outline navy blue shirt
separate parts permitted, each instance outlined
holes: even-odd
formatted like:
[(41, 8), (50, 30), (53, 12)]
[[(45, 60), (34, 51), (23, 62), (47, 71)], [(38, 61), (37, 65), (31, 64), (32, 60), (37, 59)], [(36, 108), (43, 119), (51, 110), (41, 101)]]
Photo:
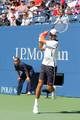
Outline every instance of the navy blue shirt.
[(19, 77), (23, 79), (26, 79), (27, 75), (27, 71), (28, 73), (30, 78), (30, 71), (34, 70), (33, 69), (32, 66), (26, 64), (22, 62), (20, 64), (16, 65), (14, 64), (15, 69), (18, 73)]

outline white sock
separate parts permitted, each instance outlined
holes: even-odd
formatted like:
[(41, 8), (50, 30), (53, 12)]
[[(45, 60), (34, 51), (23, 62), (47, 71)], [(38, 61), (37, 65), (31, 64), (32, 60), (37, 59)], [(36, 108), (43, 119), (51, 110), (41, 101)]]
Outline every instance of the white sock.
[(38, 105), (38, 100), (39, 99), (35, 98), (35, 105)]
[(33, 109), (33, 113), (38, 114), (36, 113), (40, 113), (39, 112), (38, 99), (36, 97), (35, 100)]

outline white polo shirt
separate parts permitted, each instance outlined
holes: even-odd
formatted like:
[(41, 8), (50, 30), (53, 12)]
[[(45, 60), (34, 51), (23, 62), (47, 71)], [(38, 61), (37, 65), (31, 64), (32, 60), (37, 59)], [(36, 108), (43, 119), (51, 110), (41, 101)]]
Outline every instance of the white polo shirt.
[(58, 49), (58, 41), (53, 40), (50, 40), (46, 41), (46, 43), (44, 49), (45, 49), (44, 53), (44, 57), (42, 63), (43, 65), (52, 66), (54, 67), (56, 63), (55, 64), (56, 60), (58, 51), (57, 47)]

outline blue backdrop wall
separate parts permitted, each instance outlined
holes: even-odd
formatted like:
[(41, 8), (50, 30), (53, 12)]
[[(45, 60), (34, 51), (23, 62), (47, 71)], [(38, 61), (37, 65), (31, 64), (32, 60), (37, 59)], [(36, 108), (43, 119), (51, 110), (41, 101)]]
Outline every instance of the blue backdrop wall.
[[(0, 93), (11, 94), (16, 94), (17, 78), (17, 74), (14, 69), (13, 61), (13, 57), (15, 56), (19, 56), (21, 59), (23, 61), (28, 64), (32, 65), (36, 73), (40, 71), (41, 62), (43, 57), (43, 53), (38, 49), (38, 38), (39, 34), (45, 30), (49, 30), (51, 27), (51, 25), (47, 24), (41, 25), (36, 25), (21, 27), (1, 27), (0, 30), (0, 36), (1, 40), (0, 47)], [(80, 24), (76, 24), (70, 24), (68, 30), (64, 33), (58, 35), (58, 37), (60, 45), (58, 55), (58, 71), (64, 73), (64, 83), (63, 87), (58, 87), (56, 93), (58, 94), (56, 95), (67, 96), (76, 97), (80, 97), (80, 57), (79, 53), (80, 49)], [(24, 88), (25, 90), (25, 86), (24, 84)]]

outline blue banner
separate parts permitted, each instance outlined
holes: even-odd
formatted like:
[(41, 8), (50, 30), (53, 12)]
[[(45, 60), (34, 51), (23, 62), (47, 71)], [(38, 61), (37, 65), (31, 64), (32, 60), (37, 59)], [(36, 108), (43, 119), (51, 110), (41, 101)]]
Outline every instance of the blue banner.
[[(0, 36), (1, 40), (0, 49), (0, 93), (9, 94), (16, 94), (17, 80), (17, 74), (14, 68), (13, 61), (13, 57), (17, 56), (20, 57), (21, 60), (26, 63), (32, 65), (35, 71), (35, 72), (39, 72), (40, 70), (41, 63), (43, 58), (43, 52), (40, 51), (38, 47), (38, 38), (40, 33), (51, 28), (51, 25), (49, 24), (39, 24), (41, 25), (36, 25), (21, 27), (1, 27), (0, 30)], [(66, 96), (76, 97), (80, 97), (80, 75), (80, 59), (79, 55), (80, 47), (80, 42), (79, 38), (80, 30), (80, 24), (74, 23), (75, 24), (70, 24), (68, 29), (67, 31), (63, 33), (58, 35), (59, 43), (60, 45), (58, 55), (58, 61), (57, 59), (58, 65), (58, 72), (63, 72), (64, 74), (64, 84), (62, 87), (58, 87), (56, 93), (57, 91), (57, 95)]]

